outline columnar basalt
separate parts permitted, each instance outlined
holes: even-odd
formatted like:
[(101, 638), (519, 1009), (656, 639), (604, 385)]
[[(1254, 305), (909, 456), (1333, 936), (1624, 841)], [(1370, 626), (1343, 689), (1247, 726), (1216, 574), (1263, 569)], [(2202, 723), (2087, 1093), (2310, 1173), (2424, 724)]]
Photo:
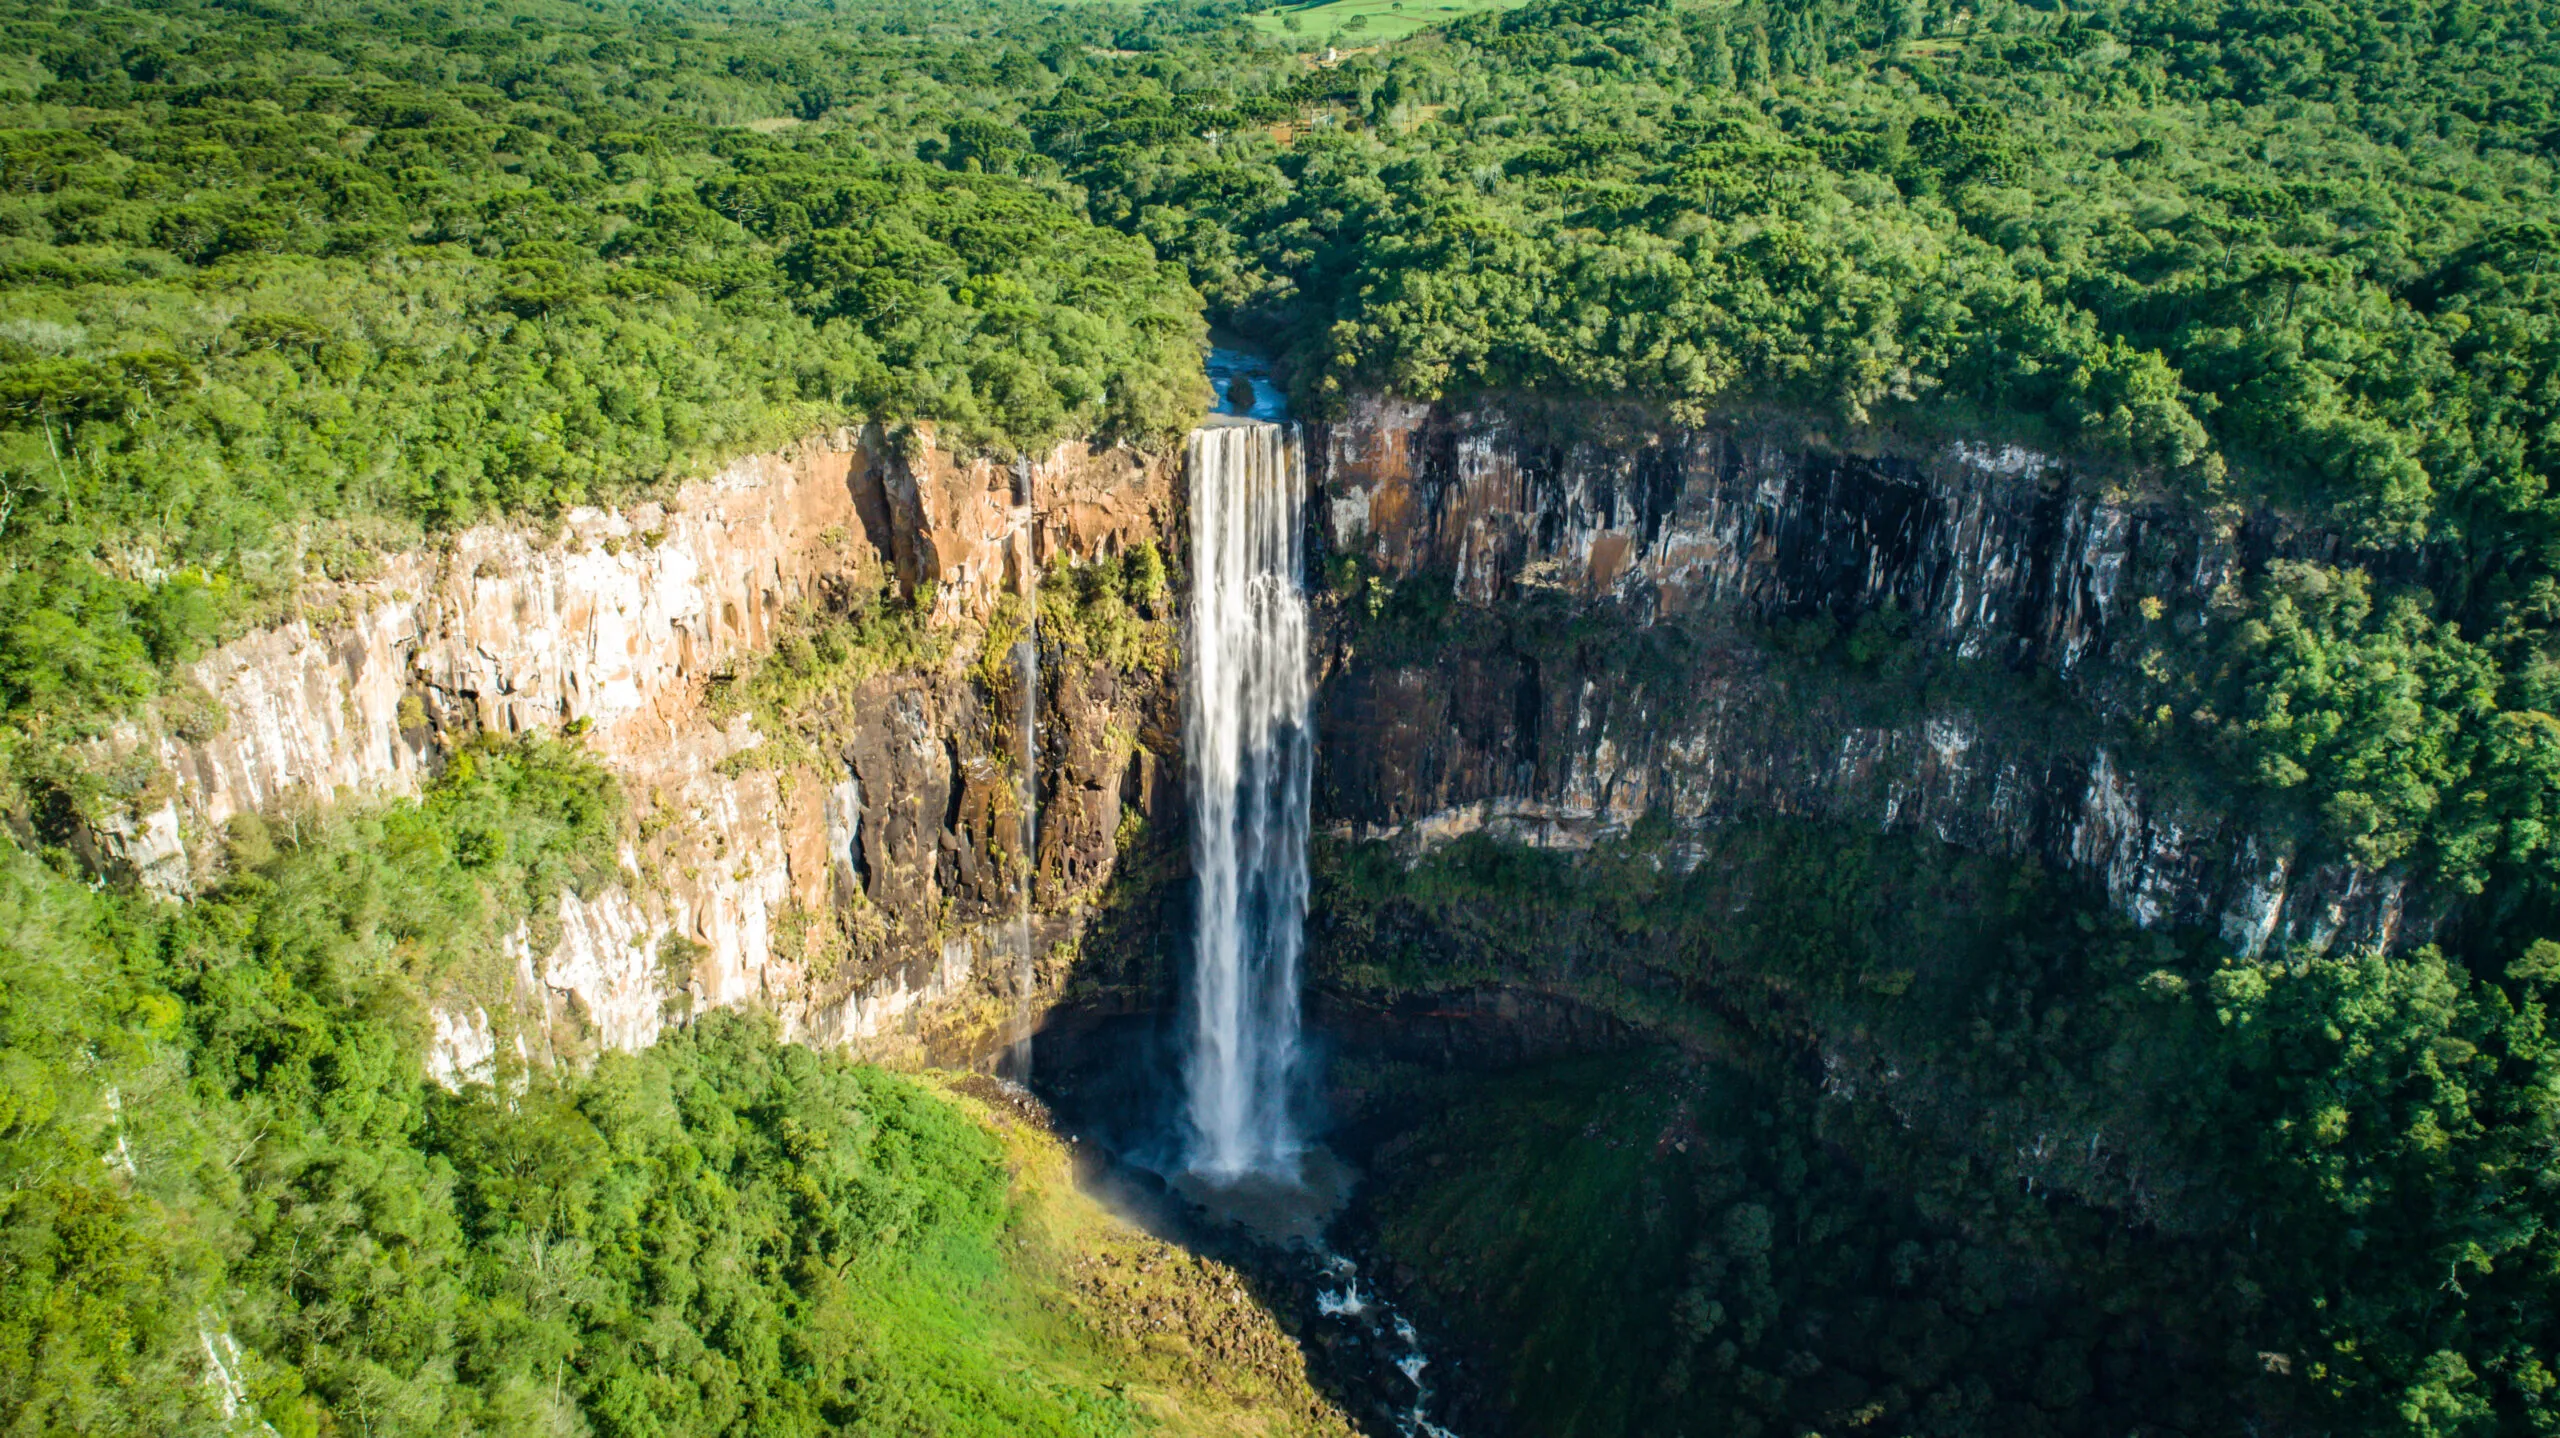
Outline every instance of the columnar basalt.
[[(2312, 542), (2254, 523), (2122, 494), (2025, 449), (1964, 444), (1881, 453), (1782, 419), (1739, 419), (1682, 430), (1621, 413), (1494, 404), (1432, 406), (1370, 396), (1314, 444), (1324, 539), (1388, 583), (1446, 585), (1461, 614), (1566, 617), (1621, 634), (1677, 623), (1695, 637), (1680, 668), (1629, 672), (1588, 644), (1457, 640), (1427, 658), (1371, 656), (1346, 634), (1327, 657), (1319, 809), (1341, 835), (1429, 845), (1482, 829), (1540, 845), (1581, 847), (1654, 811), (1689, 833), (1739, 815), (1778, 814), (1852, 821), (2042, 861), (2093, 878), (2139, 924), (2214, 925), (2242, 953), (2284, 943), (2407, 942), (2413, 935), (2402, 876), (2301, 859), (2231, 802), (2134, 773), (2107, 733), (2123, 707), (2126, 670), (2162, 636), (2195, 637), (2253, 557)], [(1879, 715), (1858, 696), (1777, 663), (1763, 641), (1771, 625), (1819, 617), (1847, 623), (1888, 609), (1906, 618), (1910, 640), (2011, 674), (2047, 673), (2067, 702), (2038, 710), (2005, 703), (1951, 703)]]
[[(773, 735), (715, 693), (785, 633), (857, 586), (870, 593), (885, 579), (966, 650), (1004, 596), (1029, 594), (1043, 565), (1115, 555), (1163, 537), (1176, 517), (1175, 458), (1075, 444), (1016, 463), (948, 455), (924, 432), (892, 434), (839, 430), (682, 485), (661, 502), (568, 512), (552, 532), (497, 525), (458, 532), (436, 549), (388, 556), (367, 579), (310, 585), (298, 620), (222, 646), (189, 676), (219, 704), (219, 730), (129, 730), (121, 744), (156, 757), (173, 795), (101, 836), (150, 885), (183, 894), (219, 866), (221, 826), (234, 815), (356, 797), (412, 795), (472, 733), (574, 735), (620, 778), (635, 808), (620, 882), (595, 895), (562, 894), (554, 923), (522, 937), (515, 1001), (552, 1047), (646, 1045), (672, 1013), (751, 1002), (773, 1008), (794, 1036), (874, 1051), (971, 1056), (989, 1047), (988, 962), (1022, 942), (993, 921), (1017, 916), (1019, 830), (999, 831), (995, 811), (1015, 808), (989, 702), (959, 656), (936, 670), (868, 679), (827, 736)], [(1153, 804), (1158, 753), (1174, 749), (1170, 691), (1161, 677), (1091, 666), (1044, 676), (1041, 724), (1068, 739), (1045, 753), (1038, 895), (1043, 945), (1066, 941), (1112, 872), (1124, 795)], [(490, 995), (449, 995), (438, 1032), (460, 1035), (440, 1061), (458, 1074), (488, 1062)]]

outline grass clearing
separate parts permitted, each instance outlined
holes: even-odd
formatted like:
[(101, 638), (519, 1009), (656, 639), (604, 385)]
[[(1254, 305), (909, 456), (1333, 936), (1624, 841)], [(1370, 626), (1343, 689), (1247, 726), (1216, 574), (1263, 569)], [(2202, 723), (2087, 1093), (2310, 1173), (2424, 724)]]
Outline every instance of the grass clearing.
[[(1111, 1423), (1179, 1435), (1247, 1435), (1251, 1438), (1352, 1438), (1352, 1427), (1308, 1385), (1303, 1354), (1234, 1269), (1153, 1238), (1077, 1187), (1066, 1146), (975, 1076), (928, 1073), (922, 1080), (998, 1138), (1010, 1180), (1010, 1212), (991, 1266), (941, 1307), (942, 1319), (982, 1324), (976, 1346), (992, 1368), (1013, 1372), (1020, 1389), (1099, 1404)], [(956, 1343), (941, 1347), (944, 1354), (968, 1351)]]
[(1255, 27), (1266, 36), (1300, 41), (1316, 49), (1329, 45), (1348, 50), (1402, 39), (1479, 11), (1512, 9), (1524, 0), (1320, 0), (1316, 3), (1263, 12), (1250, 17)]

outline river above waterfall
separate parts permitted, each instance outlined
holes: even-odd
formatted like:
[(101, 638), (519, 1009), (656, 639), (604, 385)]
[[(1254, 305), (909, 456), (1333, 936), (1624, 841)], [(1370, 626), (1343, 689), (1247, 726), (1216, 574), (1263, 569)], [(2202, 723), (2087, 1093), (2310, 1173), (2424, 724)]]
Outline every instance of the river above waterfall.
[[(1213, 344), (1204, 367), (1216, 393), (1212, 419), (1220, 416), (1280, 423), (1290, 419), (1285, 391), (1275, 378), (1270, 360), (1243, 348)], [(1234, 389), (1239, 380), (1249, 388), (1253, 398), (1249, 407), (1234, 403)]]

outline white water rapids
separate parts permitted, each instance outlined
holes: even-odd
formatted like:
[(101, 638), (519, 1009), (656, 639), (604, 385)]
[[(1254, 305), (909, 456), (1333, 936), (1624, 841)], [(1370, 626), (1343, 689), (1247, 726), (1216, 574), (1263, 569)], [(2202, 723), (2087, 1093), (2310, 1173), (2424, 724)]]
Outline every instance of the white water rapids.
[(1186, 1071), (1189, 1168), (1214, 1182), (1264, 1175), (1294, 1180), (1301, 1147), (1289, 1110), (1300, 1037), (1298, 981), (1308, 887), (1307, 850), (1313, 747), (1310, 707), (1308, 617), (1301, 579), (1305, 474), (1295, 426), (1225, 418), (1191, 434), (1188, 451), (1192, 546), (1184, 741), (1191, 764), (1192, 846), (1198, 893)]
[[(1321, 1289), (1316, 1297), (1319, 1314), (1367, 1335), (1372, 1353), (1388, 1347), (1393, 1352), (1392, 1365), (1411, 1386), (1410, 1405), (1390, 1412), (1400, 1438), (1458, 1438), (1452, 1430), (1432, 1421), (1428, 1415), (1434, 1392), (1424, 1374), (1432, 1363), (1413, 1324), (1373, 1294), (1364, 1294), (1356, 1262), (1319, 1246), (1314, 1250), (1326, 1282), (1339, 1281), (1342, 1287)], [(1384, 1342), (1392, 1334), (1392, 1345)]]

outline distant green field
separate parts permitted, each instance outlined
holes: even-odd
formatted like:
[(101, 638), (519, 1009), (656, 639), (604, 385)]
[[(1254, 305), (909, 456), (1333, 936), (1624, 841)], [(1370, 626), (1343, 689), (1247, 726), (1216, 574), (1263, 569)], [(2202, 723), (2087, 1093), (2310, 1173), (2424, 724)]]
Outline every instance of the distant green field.
[[(1511, 9), (1524, 0), (1320, 0), (1254, 15), (1252, 21), (1265, 34), (1298, 38), (1312, 46), (1332, 44), (1353, 48), (1401, 38), (1477, 11)], [(1287, 22), (1296, 21), (1294, 31)]]

